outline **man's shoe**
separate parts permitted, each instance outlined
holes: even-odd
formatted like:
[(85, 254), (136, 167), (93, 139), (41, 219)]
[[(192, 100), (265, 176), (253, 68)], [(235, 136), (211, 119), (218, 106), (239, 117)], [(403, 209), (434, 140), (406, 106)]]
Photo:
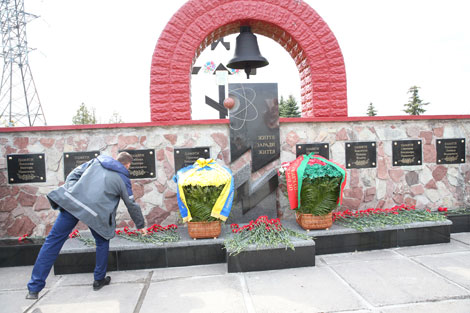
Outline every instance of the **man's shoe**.
[(96, 290), (100, 290), (103, 286), (108, 285), (110, 284), (111, 278), (110, 276), (106, 276), (104, 279), (100, 280), (95, 280), (93, 284), (93, 290), (98, 291)]
[(38, 296), (39, 292), (36, 292), (28, 291), (28, 293), (25, 298), (28, 299), (33, 300), (37, 300), (38, 298)]

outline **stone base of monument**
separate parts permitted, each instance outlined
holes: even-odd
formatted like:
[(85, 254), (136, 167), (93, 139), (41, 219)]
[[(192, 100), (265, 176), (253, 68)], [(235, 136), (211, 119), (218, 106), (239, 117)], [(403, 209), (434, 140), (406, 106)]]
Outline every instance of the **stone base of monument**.
[(25, 266), (34, 264), (36, 259), (44, 240), (40, 239), (32, 239), (28, 238), (20, 242), (16, 239), (4, 239), (0, 240), (0, 267)]
[[(360, 232), (356, 230), (335, 224), (328, 230), (311, 231), (306, 233), (314, 238), (316, 246), (316, 255), (350, 252), (392, 248), (419, 245), (446, 243), (450, 243), (450, 230), (452, 223), (451, 221), (443, 221), (439, 222), (424, 222), (414, 223), (397, 226), (388, 226), (377, 229), (366, 229)], [(290, 225), (293, 230), (295, 225)], [(300, 226), (296, 230), (301, 231)]]
[[(283, 225), (289, 228), (312, 236), (315, 241), (294, 239), (295, 251), (282, 247), (257, 250), (253, 248), (231, 257), (223, 247), (223, 241), (231, 235), (229, 225), (224, 225), (220, 236), (216, 239), (206, 239), (194, 240), (190, 238), (184, 228), (178, 229), (182, 240), (175, 243), (167, 243), (158, 245), (135, 242), (119, 237), (111, 240), (108, 267), (109, 271), (184, 266), (220, 263), (227, 263), (228, 272), (256, 271), (315, 265), (315, 255), (360, 251), (418, 245), (442, 243), (449, 243), (452, 221), (416, 223), (378, 229), (367, 229), (361, 232), (335, 224), (328, 230), (318, 230), (306, 232), (293, 220), (284, 220)], [(93, 272), (95, 261), (95, 248), (87, 246), (77, 238), (67, 240), (54, 266), (54, 274), (65, 274), (89, 272)], [(2, 239), (0, 243), (0, 267), (33, 265), (42, 243), (29, 240), (20, 243), (17, 239)], [(90, 232), (82, 231), (80, 235), (91, 238)]]
[(294, 249), (284, 247), (264, 248), (258, 248), (252, 246), (236, 255), (230, 255), (230, 251), (227, 252), (227, 269), (229, 273), (238, 272), (260, 271), (302, 267), (311, 266), (315, 266), (315, 242), (312, 240), (303, 240), (293, 239)]
[(453, 222), (452, 223), (450, 230), (451, 233), (470, 232), (470, 214), (459, 214), (451, 215), (453, 214), (448, 214), (446, 218)]
[[(226, 252), (223, 248), (223, 242), (229, 232), (228, 227), (217, 239), (204, 239), (194, 240), (189, 237), (186, 229), (182, 228), (177, 230), (181, 237), (180, 241), (172, 243), (153, 244), (134, 242), (118, 236), (110, 241), (110, 249), (108, 261), (108, 271), (114, 271), (170, 267), (222, 263), (226, 263)], [(54, 265), (54, 271), (55, 275), (64, 274), (93, 272), (95, 264), (95, 248), (86, 246), (82, 242), (77, 239), (67, 241), (62, 249), (58, 258)], [(92, 238), (90, 232), (82, 231), (80, 236)]]

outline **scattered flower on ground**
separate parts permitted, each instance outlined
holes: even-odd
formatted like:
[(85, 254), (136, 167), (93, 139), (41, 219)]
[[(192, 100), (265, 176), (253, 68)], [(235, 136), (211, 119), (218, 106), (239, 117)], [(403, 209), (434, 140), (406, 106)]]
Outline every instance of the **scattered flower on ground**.
[(74, 229), (69, 235), (69, 238), (76, 238), (81, 241), (87, 246), (92, 247), (96, 247), (95, 240), (91, 238), (85, 238), (81, 236), (78, 229)]
[(466, 208), (452, 209), (449, 210), (448, 208), (444, 207), (439, 207), (438, 210), (441, 214), (448, 215), (448, 214), (453, 215), (463, 215), (470, 214), (470, 208)]
[(130, 230), (129, 227), (124, 227), (123, 230), (116, 230), (116, 234), (121, 237), (131, 241), (147, 243), (152, 243), (175, 242), (180, 240), (180, 237), (177, 231), (177, 225), (173, 224), (168, 225), (164, 227), (158, 224), (154, 224), (147, 228), (147, 236), (138, 230)]
[[(380, 208), (370, 208), (362, 210), (357, 210), (353, 211), (347, 210), (340, 212), (333, 213), (333, 220), (338, 223), (346, 227), (353, 228), (357, 230), (362, 231), (367, 228), (373, 229), (391, 225), (402, 225), (416, 222), (433, 221), (441, 221), (446, 220), (445, 216), (437, 212), (433, 212), (429, 209), (417, 209), (413, 206), (408, 206), (402, 203), (402, 205), (384, 209)], [(441, 211), (447, 208), (440, 208), (439, 212), (443, 212)]]
[(224, 245), (226, 250), (232, 255), (238, 254), (244, 250), (250, 245), (254, 245), (258, 248), (263, 247), (275, 247), (281, 245), (294, 250), (294, 246), (291, 240), (292, 236), (303, 239), (312, 239), (309, 236), (293, 231), (282, 226), (279, 218), (274, 219), (270, 219), (266, 216), (260, 216), (255, 221), (251, 220), (248, 225), (240, 226), (237, 224), (231, 224), (231, 229), (233, 234), (230, 239), (225, 240)]
[(30, 236), (28, 235), (30, 234), (25, 234), (17, 239), (19, 240), (17, 241), (21, 242)]

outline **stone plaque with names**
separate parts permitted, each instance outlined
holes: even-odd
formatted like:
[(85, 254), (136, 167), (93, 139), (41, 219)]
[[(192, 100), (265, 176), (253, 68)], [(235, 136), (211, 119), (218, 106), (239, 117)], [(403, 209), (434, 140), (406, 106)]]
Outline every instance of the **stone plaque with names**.
[(63, 156), (64, 160), (64, 179), (77, 167), (84, 163), (85, 163), (96, 157), (100, 155), (100, 151), (84, 151), (82, 152), (64, 152)]
[(325, 157), (323, 158), (329, 159), (329, 143), (306, 143), (304, 144), (297, 144), (296, 147), (296, 157), (299, 157), (300, 155), (307, 154), (307, 155), (313, 152), (315, 155), (319, 155)]
[(345, 146), (345, 152), (346, 168), (372, 168), (376, 167), (376, 142), (347, 142)]
[(193, 148), (174, 148), (174, 152), (175, 172), (185, 167), (193, 164), (200, 158), (206, 159), (210, 158), (210, 147), (197, 147)]
[(46, 177), (45, 154), (40, 153), (38, 154), (13, 154), (7, 155), (8, 181), (10, 184), (27, 183), (46, 182)]
[(118, 152), (126, 151), (133, 157), (133, 161), (129, 169), (130, 177), (132, 179), (148, 178), (152, 178), (156, 177), (155, 156), (155, 149), (144, 149), (140, 150), (122, 150)]
[(422, 165), (422, 140), (405, 140), (401, 141), (393, 141), (392, 146), (392, 162), (393, 166), (403, 166)]
[(453, 139), (436, 139), (436, 147), (437, 157), (436, 155), (437, 164), (454, 164), (465, 163), (465, 138), (455, 138)]

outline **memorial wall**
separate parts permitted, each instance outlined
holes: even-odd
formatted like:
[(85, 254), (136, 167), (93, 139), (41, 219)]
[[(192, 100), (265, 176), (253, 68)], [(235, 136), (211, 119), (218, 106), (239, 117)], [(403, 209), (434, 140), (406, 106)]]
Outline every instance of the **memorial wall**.
[[(221, 164), (230, 167), (234, 174), (236, 187), (238, 177), (248, 176), (251, 181), (261, 181), (264, 174), (286, 161), (294, 160), (298, 154), (314, 152), (345, 165), (348, 176), (343, 202), (339, 210), (375, 207), (385, 208), (403, 204), (435, 210), (441, 205), (450, 209), (470, 206), (470, 169), (469, 160), (470, 117), (447, 117), (422, 118), (342, 118), (338, 121), (310, 121), (303, 119), (280, 119), (280, 157), (255, 172), (246, 171), (246, 165), (251, 163), (251, 155), (248, 151), (230, 164), (230, 124), (221, 120), (213, 123), (193, 121), (167, 126), (154, 126), (150, 123), (128, 124), (111, 128), (107, 125), (53, 127), (35, 127), (33, 131), (23, 128), (0, 128), (1, 155), (0, 160), (0, 238), (20, 236), (26, 233), (43, 237), (50, 229), (57, 213), (50, 208), (46, 194), (63, 183), (67, 174), (77, 166), (101, 154), (115, 156), (121, 151), (129, 151), (135, 158), (130, 171), (135, 199), (141, 206), (148, 224), (158, 223), (162, 224), (177, 223), (179, 218), (176, 195), (176, 186), (172, 179), (175, 171), (193, 162), (199, 157), (211, 157)], [(268, 208), (283, 218), (294, 218), (293, 212), (288, 209), (287, 199), (278, 189), (276, 208)], [(123, 204), (118, 208), (117, 227), (134, 226)]]

